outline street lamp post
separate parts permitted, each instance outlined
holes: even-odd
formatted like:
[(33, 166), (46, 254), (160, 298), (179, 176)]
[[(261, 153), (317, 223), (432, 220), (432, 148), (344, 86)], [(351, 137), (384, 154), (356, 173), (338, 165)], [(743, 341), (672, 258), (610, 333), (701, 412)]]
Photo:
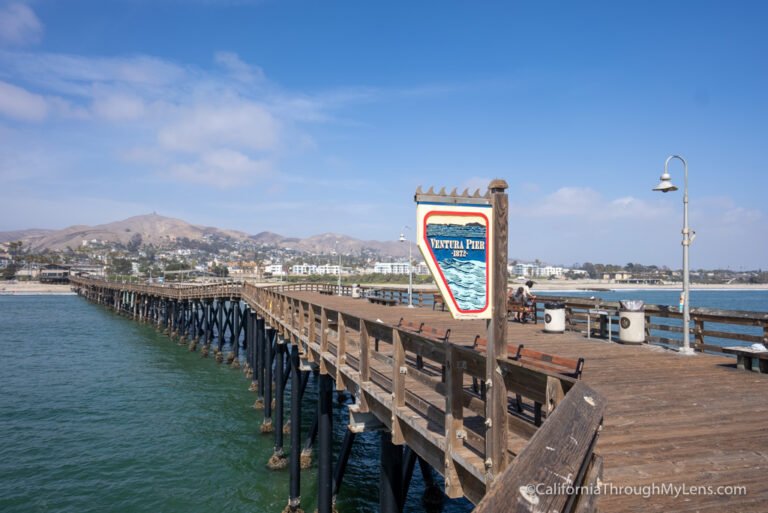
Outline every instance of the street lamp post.
[(400, 242), (408, 242), (409, 255), (408, 266), (409, 281), (408, 294), (409, 301), (408, 305), (409, 309), (414, 307), (413, 303), (412, 284), (412, 246), (411, 241), (406, 239), (405, 235), (405, 230), (410, 229), (408, 226), (404, 226), (402, 231), (400, 235)]
[(678, 159), (683, 163), (684, 167), (683, 216), (682, 244), (683, 248), (683, 346), (679, 349), (678, 353), (689, 355), (695, 352), (690, 346), (690, 336), (689, 332), (690, 324), (690, 310), (689, 297), (690, 293), (689, 272), (689, 248), (695, 237), (695, 232), (689, 229), (688, 220), (688, 168), (686, 160), (682, 157), (677, 155), (671, 155), (665, 160), (664, 172), (660, 178), (660, 183), (652, 190), (666, 193), (674, 191), (679, 188), (671, 183), (671, 177), (668, 172), (668, 168), (669, 162), (673, 159)]

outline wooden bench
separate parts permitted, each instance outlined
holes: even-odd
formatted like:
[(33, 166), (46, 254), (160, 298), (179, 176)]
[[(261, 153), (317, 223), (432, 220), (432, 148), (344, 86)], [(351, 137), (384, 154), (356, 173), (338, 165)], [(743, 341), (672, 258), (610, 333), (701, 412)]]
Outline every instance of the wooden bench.
[[(517, 361), (531, 367), (537, 368), (551, 373), (558, 374), (576, 379), (580, 379), (583, 370), (584, 358), (572, 359), (527, 349), (522, 344), (516, 347), (512, 344), (508, 344), (507, 351), (510, 359)], [(472, 347), (476, 350), (486, 352), (487, 340), (477, 335), (474, 340)], [(534, 421), (537, 426), (541, 425), (542, 403), (534, 402)], [(478, 383), (477, 379), (473, 377), (473, 390), (485, 399), (485, 388), (484, 383)], [(520, 394), (516, 394), (516, 408), (518, 412), (522, 412), (522, 398)]]
[(433, 304), (432, 306), (434, 311), (438, 306), (440, 306), (441, 311), (445, 311), (446, 305), (444, 300), (441, 294), (439, 292), (433, 294)]
[(375, 297), (371, 296), (373, 297), (368, 297), (369, 302), (373, 304), (377, 304), (385, 306), (393, 306), (397, 304), (397, 300), (393, 299), (388, 299), (379, 297)]
[(529, 305), (515, 301), (511, 297), (507, 302), (507, 307), (508, 319), (514, 318), (515, 314), (522, 313), (523, 315), (522, 319), (524, 323), (527, 322), (527, 317), (531, 316), (535, 324), (538, 324), (537, 307), (535, 300)]
[[(763, 351), (755, 350), (749, 347), (724, 347), (722, 352), (736, 355), (737, 359), (737, 369), (752, 371), (759, 373), (768, 374), (768, 351)], [(757, 366), (754, 366), (753, 362), (757, 362)]]
[[(404, 318), (400, 318), (397, 327), (401, 329), (425, 336), (425, 337), (442, 342), (447, 342), (452, 331), (448, 328), (438, 328), (427, 326), (424, 322), (418, 323), (410, 321), (406, 322)], [(416, 355), (416, 365), (417, 369), (423, 369), (423, 360), (421, 355)], [(443, 379), (444, 377), (444, 366), (443, 368)]]
[[(517, 349), (515, 356), (511, 358), (529, 366), (539, 368), (548, 372), (562, 375), (576, 379), (580, 379), (583, 370), (584, 362), (584, 358), (572, 359), (549, 354), (525, 348), (524, 345), (520, 345)], [(541, 426), (542, 404), (534, 401), (534, 421), (537, 426)], [(517, 411), (522, 413), (522, 397), (516, 393)]]

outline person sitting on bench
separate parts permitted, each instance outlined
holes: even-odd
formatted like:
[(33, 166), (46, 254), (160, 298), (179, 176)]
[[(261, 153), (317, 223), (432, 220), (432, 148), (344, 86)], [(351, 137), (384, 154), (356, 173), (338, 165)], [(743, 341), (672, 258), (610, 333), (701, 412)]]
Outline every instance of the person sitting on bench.
[(533, 302), (537, 298), (531, 292), (530, 288), (536, 283), (529, 279), (523, 286), (518, 287), (512, 298), (515, 303), (519, 303), (523, 307), (515, 313), (515, 319), (519, 322), (524, 322), (527, 314), (528, 307), (532, 306)]

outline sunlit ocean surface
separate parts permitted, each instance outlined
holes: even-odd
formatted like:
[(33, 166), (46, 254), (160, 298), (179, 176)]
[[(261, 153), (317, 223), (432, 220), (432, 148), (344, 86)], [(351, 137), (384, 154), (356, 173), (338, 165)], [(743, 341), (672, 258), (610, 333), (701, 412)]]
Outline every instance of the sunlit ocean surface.
[[(62, 512), (180, 512), (280, 512), (288, 498), (288, 473), (266, 470), (265, 465), (273, 449), (273, 436), (259, 433), (263, 414), (252, 409), (254, 398), (242, 373), (191, 353), (154, 330), (117, 316), (76, 296), (0, 297), (0, 513)], [(358, 435), (339, 499), (339, 512), (366, 512), (378, 510), (378, 434)], [(316, 509), (316, 477), (314, 468), (302, 473), (302, 506), (306, 512)], [(423, 485), (417, 467), (405, 510), (419, 511)], [(334, 456), (338, 453), (347, 420), (345, 408), (337, 407), (334, 422)], [(316, 401), (312, 379), (305, 398), (304, 437), (309, 428)], [(472, 509), (467, 501), (449, 501), (446, 512), (464, 512)]]

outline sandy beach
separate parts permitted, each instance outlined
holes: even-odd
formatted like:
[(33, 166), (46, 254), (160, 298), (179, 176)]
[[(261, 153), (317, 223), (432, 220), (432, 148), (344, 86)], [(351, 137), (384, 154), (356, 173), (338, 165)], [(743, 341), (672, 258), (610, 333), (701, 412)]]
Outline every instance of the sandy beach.
[[(534, 279), (536, 290), (567, 290), (571, 291), (586, 290), (679, 290), (683, 287), (681, 283), (664, 284), (660, 285), (615, 283), (599, 280), (548, 280), (538, 281)], [(691, 290), (768, 290), (768, 284), (698, 284), (694, 282), (691, 285)]]
[(69, 284), (42, 284), (38, 282), (17, 282), (9, 281), (7, 282), (0, 282), (0, 295), (74, 295)]

